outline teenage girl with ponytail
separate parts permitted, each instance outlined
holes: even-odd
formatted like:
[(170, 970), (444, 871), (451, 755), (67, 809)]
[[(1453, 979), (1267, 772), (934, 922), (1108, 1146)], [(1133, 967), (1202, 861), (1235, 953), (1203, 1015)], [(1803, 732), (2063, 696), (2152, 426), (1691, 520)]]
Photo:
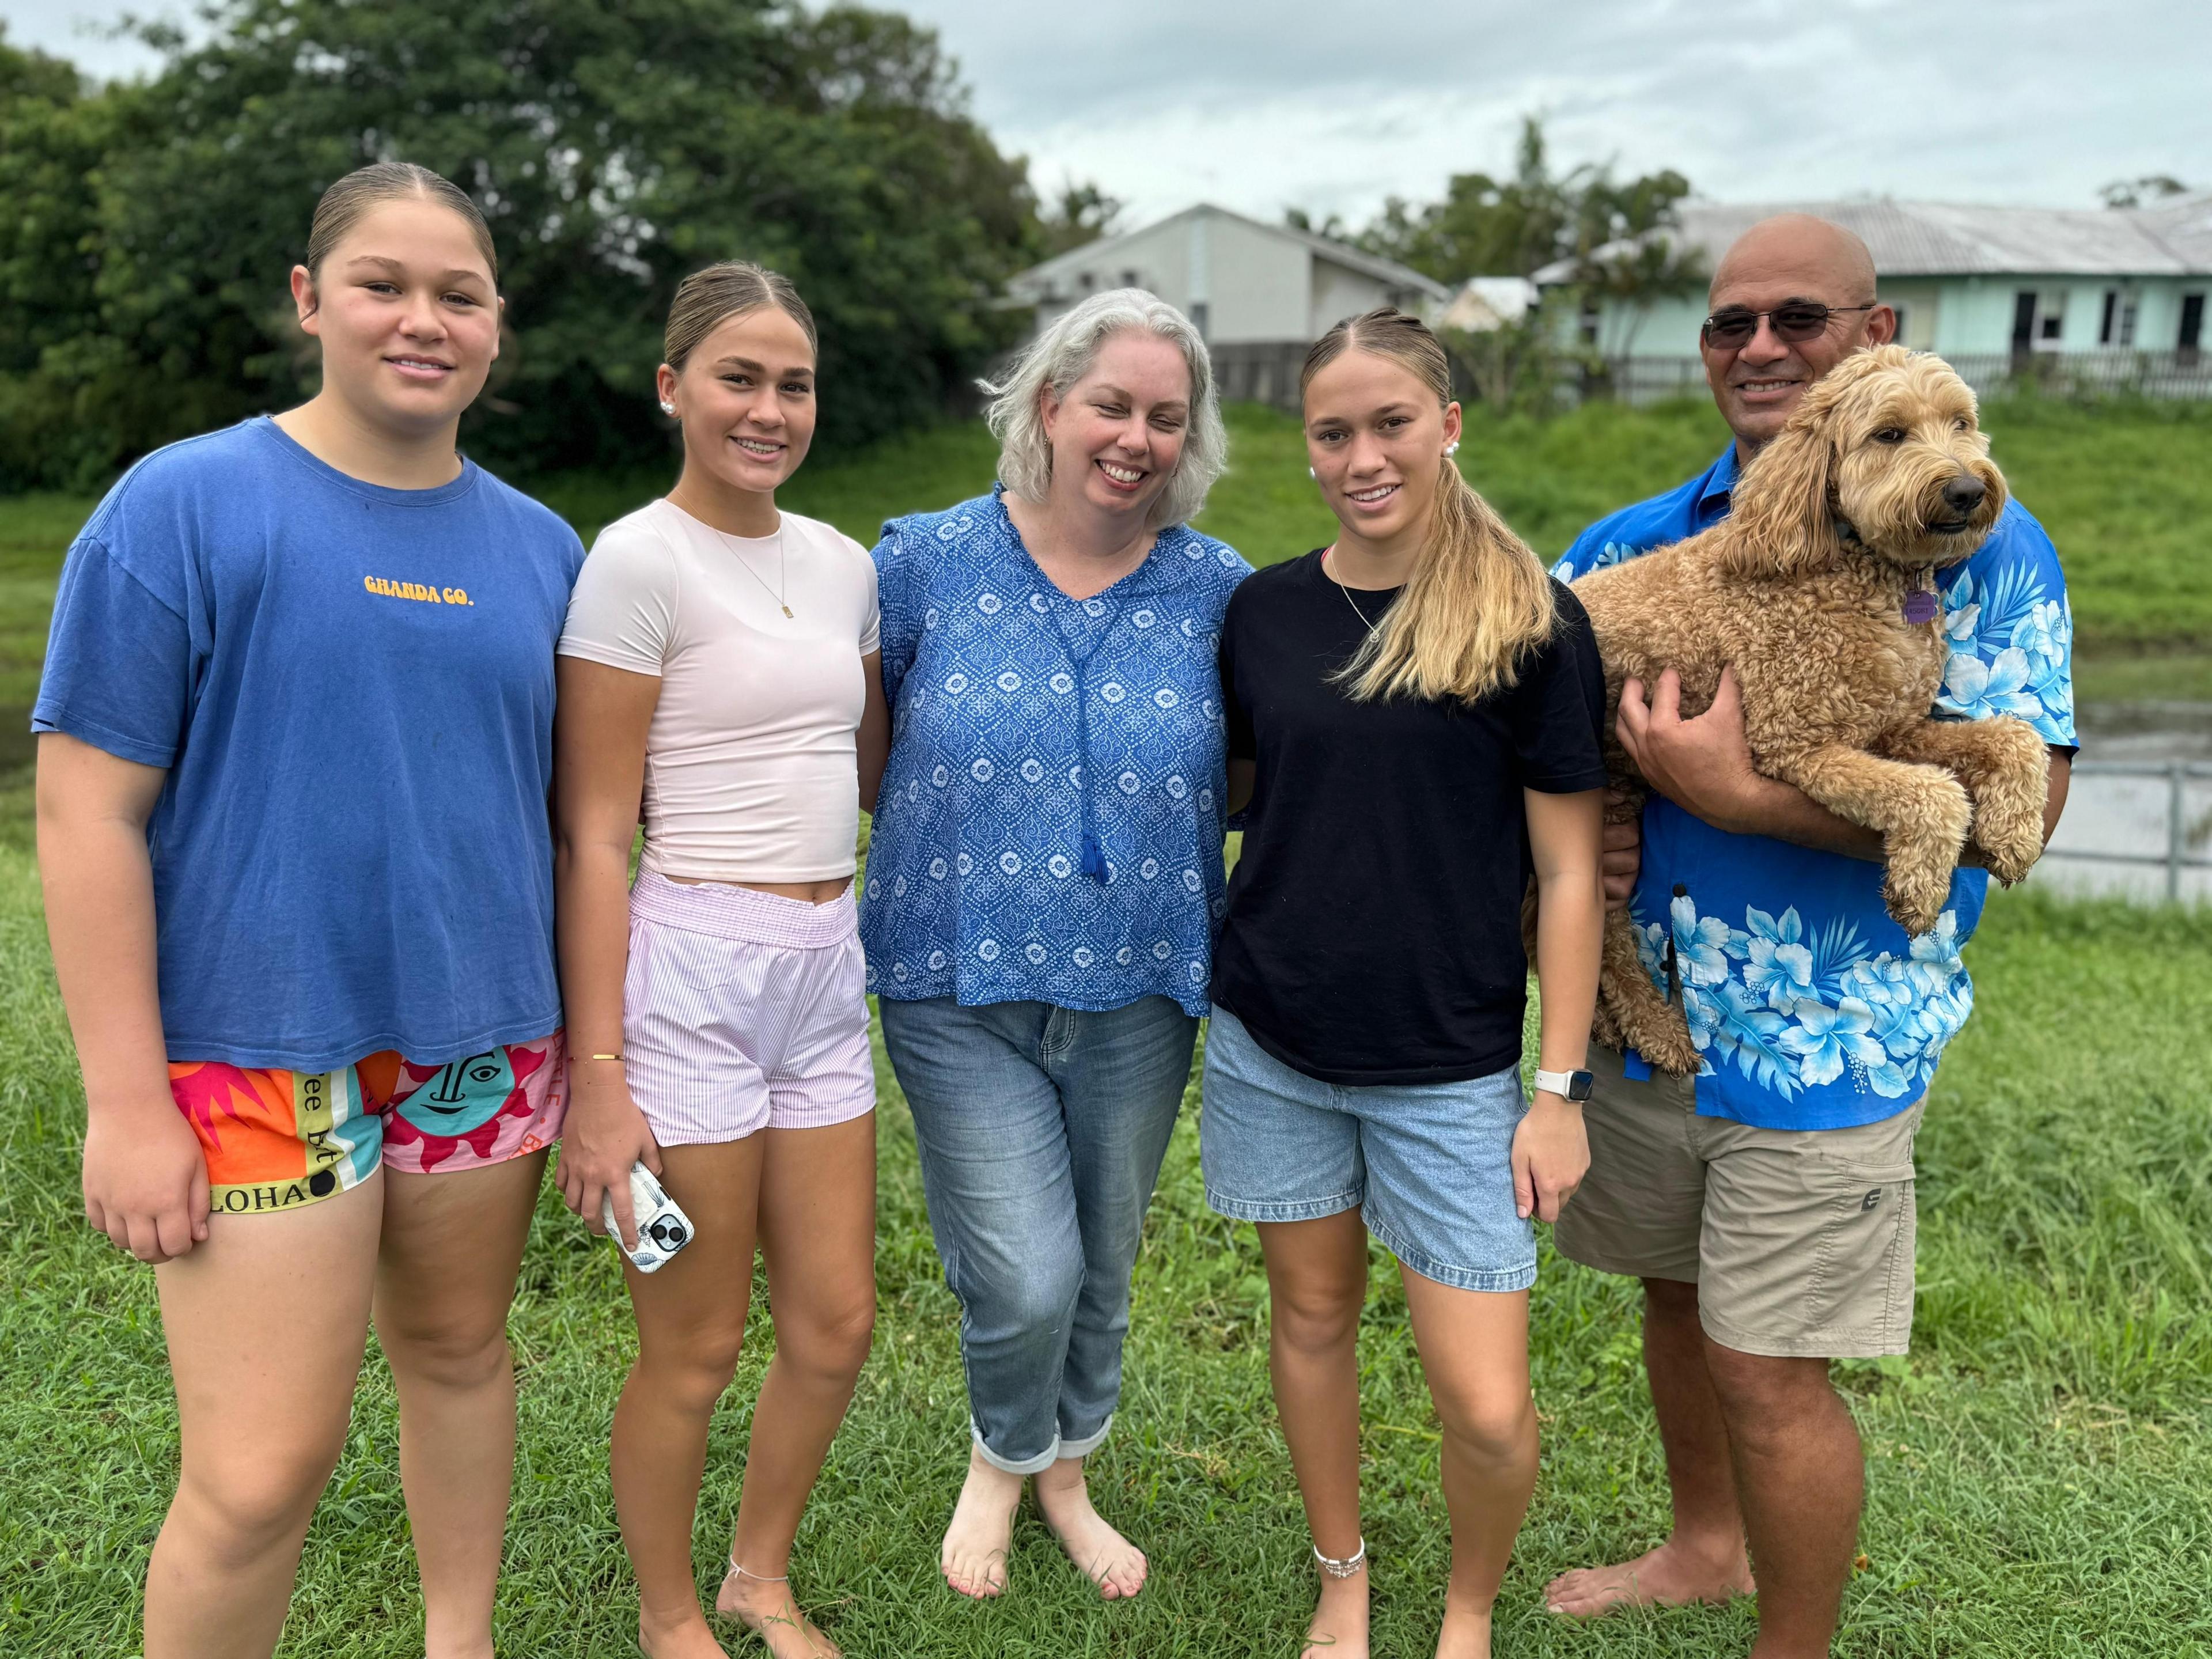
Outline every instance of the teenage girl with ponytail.
[[(1331, 546), (1253, 575), (1229, 603), (1219, 653), (1229, 722), (1229, 803), (1249, 818), (1216, 956), (1200, 1134), (1207, 1200), (1219, 1213), (1257, 1223), (1272, 1293), (1271, 1374), (1322, 1576), (1306, 1651), (1358, 1659), (1368, 1654), (1366, 1555), (1359, 1515), (1357, 1334), (1367, 1282), (1369, 1234), (1397, 1256), (1416, 1344), (1439, 1419), (1453, 1553), (1437, 1659), (1487, 1656), (1492, 1606), (1536, 1477), (1537, 1434), (1527, 1358), (1528, 1291), (1535, 1275), (1534, 1220), (1554, 1221), (1589, 1162), (1579, 1101), (1599, 964), (1602, 681), (1595, 640), (1580, 605), (1463, 480), (1453, 459), (1461, 426), (1443, 347), (1419, 320), (1386, 308), (1340, 323), (1314, 344), (1301, 378), (1310, 471), (1341, 528)], [(1532, 873), (1541, 892), (1537, 954), (1542, 1039), (1533, 1104), (1520, 1085), (1526, 974), (1521, 902)]]
[[(874, 807), (889, 742), (875, 568), (866, 550), (827, 524), (779, 508), (775, 495), (805, 459), (817, 422), (817, 327), (790, 281), (749, 262), (722, 262), (687, 276), (673, 296), (657, 380), (661, 410), (681, 427), (683, 468), (671, 492), (602, 531), (578, 580), (562, 641), (555, 812), (561, 964), (575, 1055), (575, 1097), (558, 1177), (566, 1200), (598, 1231), (607, 1198), (625, 1243), (637, 1243), (629, 1172), (642, 1161), (693, 1222), (689, 1244), (652, 1274), (626, 1269), (640, 1343), (612, 1424), (612, 1492), (639, 1588), (639, 1645), (649, 1659), (722, 1659), (695, 1586), (692, 1544), (713, 1412), (733, 1376), (746, 1326), (756, 1251), (763, 1258), (776, 1347), (756, 1400), (738, 1518), (714, 1610), (758, 1634), (775, 1659), (836, 1659), (837, 1644), (800, 1611), (789, 1582), (793, 1536), (869, 1349), (874, 1310), (875, 1083), (854, 880), (860, 811)], [(641, 811), (645, 836), (634, 884), (629, 862)]]
[(169, 446), (136, 465), (101, 502), (67, 556), (37, 705), (39, 854), (53, 955), (88, 1097), (82, 1188), (91, 1224), (155, 1270), (181, 1426), (180, 1480), (145, 1577), (146, 1659), (246, 1659), (276, 1647), (311, 1514), (342, 1449), (371, 1317), (399, 1396), (401, 1472), (425, 1603), (427, 1659), (487, 1659), (514, 1446), (515, 1392), (505, 1322), (546, 1156), (563, 1113), (549, 822), (556, 644), (584, 550), (560, 520), (455, 453), (457, 425), (498, 352), (501, 307), (492, 238), (470, 198), (425, 168), (384, 162), (343, 177), (323, 195), (290, 285), (301, 326), (320, 348), (320, 390), (301, 407)]

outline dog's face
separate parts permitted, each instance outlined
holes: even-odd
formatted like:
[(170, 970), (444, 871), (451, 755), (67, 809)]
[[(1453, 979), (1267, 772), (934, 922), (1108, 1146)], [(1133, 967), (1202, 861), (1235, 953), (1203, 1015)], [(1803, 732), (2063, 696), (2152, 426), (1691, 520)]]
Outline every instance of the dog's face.
[(1915, 568), (1950, 564), (1971, 554), (1988, 535), (2006, 501), (2005, 480), (1988, 456), (1988, 437), (1978, 428), (1974, 393), (1945, 362), (1932, 356), (1889, 345), (1863, 353), (1832, 371), (1832, 395), (1816, 403), (1822, 435), (1832, 452), (1832, 498), (1837, 514), (1868, 548), (1893, 562)]
[(1728, 557), (1736, 574), (1782, 577), (1833, 564), (1851, 544), (1893, 564), (1915, 569), (1948, 565), (1970, 556), (1986, 537), (2008, 499), (2003, 477), (1990, 459), (1972, 391), (1941, 358), (1887, 344), (1853, 354), (1806, 392), (1779, 436), (1753, 459), (1734, 495), (1737, 533)]

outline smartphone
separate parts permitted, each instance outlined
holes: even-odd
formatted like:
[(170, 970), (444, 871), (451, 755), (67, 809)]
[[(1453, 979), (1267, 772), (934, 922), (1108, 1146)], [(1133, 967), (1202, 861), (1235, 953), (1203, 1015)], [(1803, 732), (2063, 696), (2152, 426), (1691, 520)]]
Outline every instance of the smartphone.
[(653, 1273), (689, 1243), (695, 1230), (688, 1217), (667, 1194), (648, 1168), (641, 1161), (634, 1164), (629, 1177), (633, 1213), (638, 1237), (638, 1247), (632, 1251), (624, 1245), (618, 1227), (611, 1194), (603, 1195), (602, 1213), (609, 1236), (641, 1273)]

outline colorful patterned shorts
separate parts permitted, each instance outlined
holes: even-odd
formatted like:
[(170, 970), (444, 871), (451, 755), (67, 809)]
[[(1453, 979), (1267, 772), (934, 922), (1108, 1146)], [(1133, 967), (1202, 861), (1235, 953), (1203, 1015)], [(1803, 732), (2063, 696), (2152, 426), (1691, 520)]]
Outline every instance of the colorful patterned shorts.
[(212, 1212), (234, 1214), (283, 1210), (315, 1202), (360, 1184), (381, 1164), (412, 1173), (466, 1170), (503, 1162), (550, 1146), (558, 1137), (566, 1106), (564, 1036), (557, 1030), (547, 1038), (510, 1045), (441, 1066), (419, 1065), (386, 1050), (330, 1073), (313, 1074), (209, 1061), (171, 1064), (172, 1096), (201, 1140), (209, 1170)]

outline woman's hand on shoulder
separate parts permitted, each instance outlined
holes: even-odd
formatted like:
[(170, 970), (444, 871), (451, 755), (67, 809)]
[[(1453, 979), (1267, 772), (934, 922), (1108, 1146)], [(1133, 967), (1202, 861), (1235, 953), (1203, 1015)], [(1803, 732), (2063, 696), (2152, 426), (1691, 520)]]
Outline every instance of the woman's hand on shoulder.
[(660, 1152), (641, 1112), (634, 1102), (619, 1062), (586, 1060), (572, 1066), (569, 1103), (563, 1128), (557, 1176), (563, 1200), (593, 1233), (605, 1234), (602, 1200), (611, 1198), (617, 1227), (625, 1248), (635, 1250), (638, 1238), (630, 1193), (630, 1170), (641, 1161), (657, 1176), (661, 1173)]
[(163, 1097), (128, 1106), (111, 1106), (88, 1115), (84, 1151), (82, 1182), (86, 1215), (92, 1226), (142, 1261), (155, 1265), (180, 1257), (208, 1238), (210, 1196), (206, 1161), (198, 1137), (164, 1091)]
[(1538, 1091), (1516, 1129), (1510, 1153), (1517, 1215), (1554, 1224), (1585, 1176), (1590, 1159), (1582, 1106), (1549, 1092)]

